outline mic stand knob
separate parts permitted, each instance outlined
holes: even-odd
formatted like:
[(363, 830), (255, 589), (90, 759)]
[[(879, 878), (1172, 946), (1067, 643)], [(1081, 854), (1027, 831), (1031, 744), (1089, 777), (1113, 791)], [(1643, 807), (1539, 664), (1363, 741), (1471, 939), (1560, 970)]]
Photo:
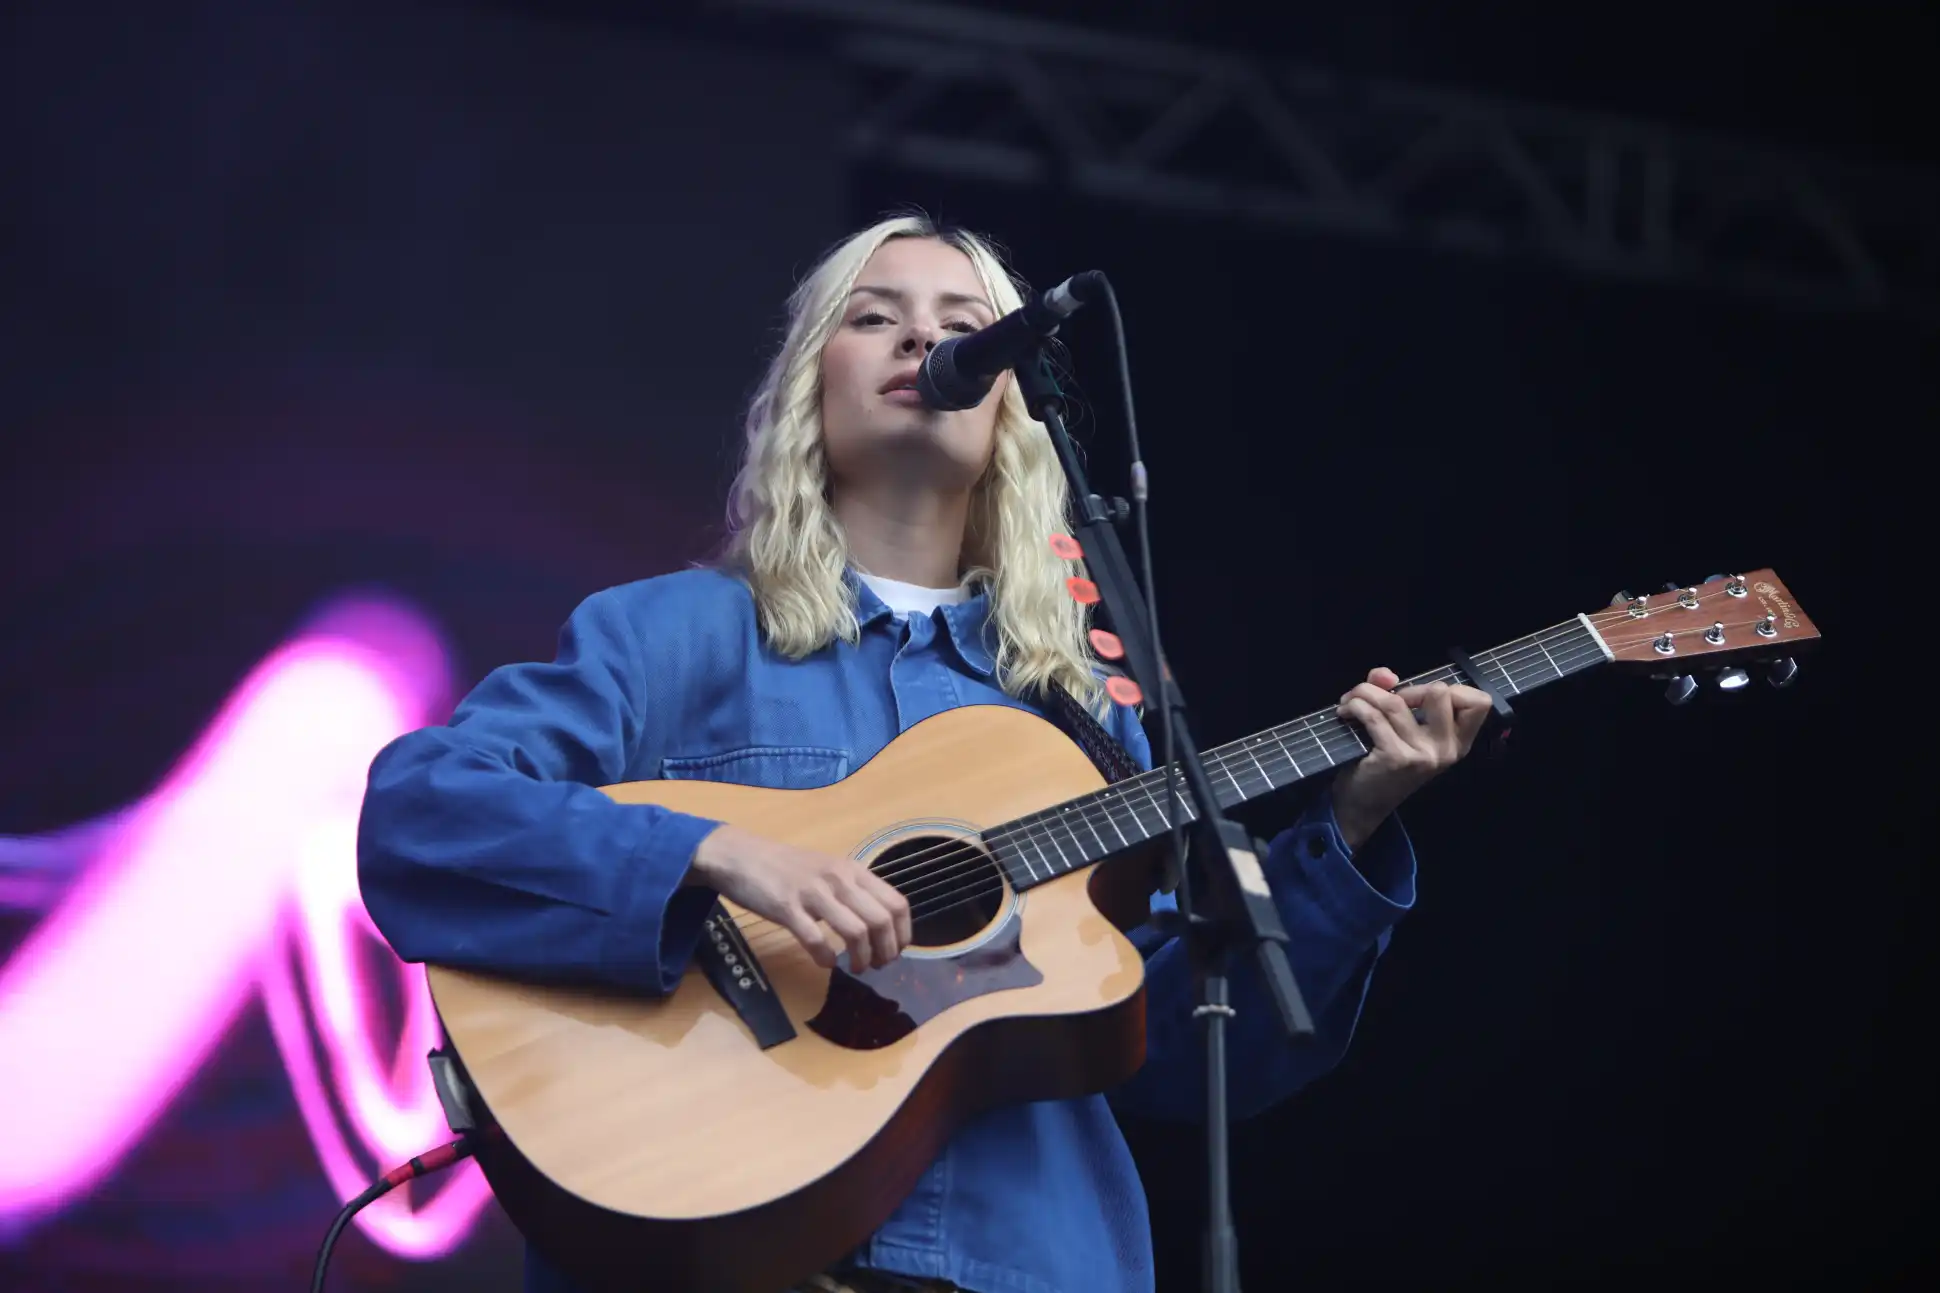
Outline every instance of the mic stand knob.
[(1091, 495), (1091, 500), (1098, 510), (1114, 525), (1122, 525), (1129, 519), (1131, 512), (1130, 502), (1120, 497)]

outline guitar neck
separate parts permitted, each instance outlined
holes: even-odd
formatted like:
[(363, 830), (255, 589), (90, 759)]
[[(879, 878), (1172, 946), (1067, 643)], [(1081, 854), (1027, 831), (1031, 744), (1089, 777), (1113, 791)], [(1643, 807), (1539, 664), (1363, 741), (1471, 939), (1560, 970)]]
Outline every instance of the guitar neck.
[[(1087, 795), (984, 831), (983, 839), (1017, 889), (1025, 889), (1126, 851), (1196, 818), (1182, 773), (1173, 778), (1169, 796), (1167, 768), (1160, 767)], [(1203, 753), (1200, 758), (1220, 807), (1229, 808), (1349, 764), (1370, 751), (1360, 727), (1339, 718), (1331, 706)], [(1480, 677), (1469, 678), (1453, 664), (1404, 680), (1404, 685), (1444, 682), (1481, 685), (1511, 698), (1612, 660), (1611, 651), (1586, 617), (1580, 617), (1470, 656)]]

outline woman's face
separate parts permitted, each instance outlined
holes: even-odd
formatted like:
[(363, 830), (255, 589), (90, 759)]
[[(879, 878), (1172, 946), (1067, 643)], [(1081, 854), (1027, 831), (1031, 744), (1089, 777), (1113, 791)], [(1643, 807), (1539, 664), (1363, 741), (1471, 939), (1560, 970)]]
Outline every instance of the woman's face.
[(846, 303), (839, 326), (822, 351), (821, 419), (829, 469), (836, 483), (891, 478), (933, 488), (967, 491), (981, 477), (993, 451), (996, 416), (1009, 374), (1004, 374), (979, 406), (944, 413), (925, 406), (914, 388), (916, 372), (929, 348), (952, 334), (973, 332), (997, 319), (972, 262), (964, 253), (936, 239), (900, 238), (884, 243), (865, 264)]

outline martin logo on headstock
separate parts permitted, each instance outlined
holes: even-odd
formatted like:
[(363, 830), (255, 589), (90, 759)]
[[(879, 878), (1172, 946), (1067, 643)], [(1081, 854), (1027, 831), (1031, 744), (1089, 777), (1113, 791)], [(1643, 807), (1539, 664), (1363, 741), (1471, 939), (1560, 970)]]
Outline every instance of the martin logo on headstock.
[(1798, 615), (1791, 603), (1780, 595), (1776, 586), (1768, 581), (1762, 581), (1753, 586), (1753, 590), (1759, 597), (1760, 602), (1769, 610), (1770, 604), (1776, 604), (1786, 628), (1797, 628), (1801, 624)]

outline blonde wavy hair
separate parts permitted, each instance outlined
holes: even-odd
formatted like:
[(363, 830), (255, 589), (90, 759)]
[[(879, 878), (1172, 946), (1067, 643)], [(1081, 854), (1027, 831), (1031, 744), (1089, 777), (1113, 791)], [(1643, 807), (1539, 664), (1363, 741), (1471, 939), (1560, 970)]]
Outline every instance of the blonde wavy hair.
[[(750, 401), (745, 420), (746, 449), (727, 501), (728, 538), (719, 564), (742, 577), (752, 590), (764, 636), (779, 655), (798, 660), (838, 640), (855, 644), (860, 635), (854, 592), (844, 580), (850, 548), (831, 504), (820, 414), (822, 350), (837, 329), (860, 271), (880, 246), (895, 238), (926, 238), (943, 242), (968, 256), (999, 316), (1022, 306), (1022, 284), (1008, 270), (995, 243), (969, 231), (942, 228), (918, 213), (883, 219), (830, 248), (789, 297), (784, 339)], [(1048, 537), (1071, 529), (1068, 484), (1045, 428), (1030, 416), (1014, 382), (1008, 384), (996, 415), (993, 457), (973, 491), (961, 562), (963, 579), (985, 585), (998, 684), (1020, 700), (1060, 684), (1090, 710), (1100, 716), (1109, 708), (1088, 643), (1089, 610), (1072, 599), (1064, 580), (1084, 570), (1051, 552)]]

